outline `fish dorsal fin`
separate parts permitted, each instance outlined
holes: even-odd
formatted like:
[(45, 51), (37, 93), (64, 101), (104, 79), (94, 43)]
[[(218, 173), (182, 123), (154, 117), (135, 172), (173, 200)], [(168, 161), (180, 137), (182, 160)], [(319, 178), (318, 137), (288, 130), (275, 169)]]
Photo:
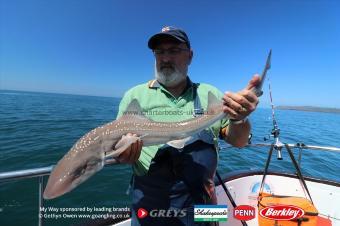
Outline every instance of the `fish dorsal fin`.
[(137, 99), (133, 99), (129, 104), (126, 110), (125, 109), (124, 115), (142, 115), (142, 109)]
[(210, 91), (208, 93), (208, 105), (207, 110), (209, 114), (215, 114), (219, 112), (217, 111), (220, 111), (222, 107), (221, 100), (218, 100), (216, 96)]
[(127, 108), (123, 114), (121, 118), (122, 118), (125, 120), (135, 120), (144, 121), (142, 122), (148, 121), (148, 122), (152, 121), (145, 116), (143, 111), (137, 99), (133, 99), (130, 103)]

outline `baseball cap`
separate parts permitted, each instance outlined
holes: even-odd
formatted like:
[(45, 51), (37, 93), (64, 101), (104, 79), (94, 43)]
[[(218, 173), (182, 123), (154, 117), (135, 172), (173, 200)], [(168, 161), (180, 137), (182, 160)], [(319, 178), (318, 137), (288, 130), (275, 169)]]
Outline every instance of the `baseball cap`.
[(186, 33), (182, 30), (178, 28), (171, 26), (167, 26), (163, 28), (162, 28), (161, 32), (154, 35), (150, 38), (148, 42), (148, 46), (150, 49), (154, 49), (161, 39), (166, 38), (172, 38), (175, 40), (186, 44), (190, 50), (190, 42), (188, 37)]

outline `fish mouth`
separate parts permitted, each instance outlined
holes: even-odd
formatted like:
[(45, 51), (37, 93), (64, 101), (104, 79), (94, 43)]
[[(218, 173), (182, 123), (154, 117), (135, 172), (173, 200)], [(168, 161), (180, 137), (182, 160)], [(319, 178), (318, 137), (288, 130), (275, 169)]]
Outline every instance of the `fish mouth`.
[(60, 179), (56, 181), (55, 180), (54, 178), (50, 178), (48, 182), (43, 194), (43, 198), (46, 199), (53, 199), (58, 197), (66, 193), (71, 190), (72, 190), (71, 181), (69, 178), (67, 181), (63, 181)]
[(94, 174), (102, 169), (104, 165), (104, 161), (100, 158), (92, 158), (84, 163), (73, 168), (66, 170), (64, 164), (60, 164), (56, 169), (52, 171), (45, 189), (43, 195), (44, 199), (51, 199), (56, 198), (72, 190), (80, 184), (87, 180), (90, 177), (94, 175)]
[(67, 192), (63, 192), (57, 191), (53, 189), (47, 189), (49, 190), (45, 190), (43, 194), (43, 198), (47, 200), (52, 199), (53, 199), (62, 195)]

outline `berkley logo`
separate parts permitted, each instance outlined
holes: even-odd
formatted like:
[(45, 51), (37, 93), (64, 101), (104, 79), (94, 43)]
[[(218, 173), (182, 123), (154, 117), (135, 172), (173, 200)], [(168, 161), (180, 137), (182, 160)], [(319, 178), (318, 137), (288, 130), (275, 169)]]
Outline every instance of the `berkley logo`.
[(290, 205), (272, 205), (274, 206), (269, 206), (265, 208), (260, 211), (260, 215), (265, 218), (273, 220), (291, 220), (299, 218), (303, 216), (304, 215), (304, 211), (300, 208), (296, 206)]
[(253, 206), (247, 205), (240, 205), (235, 208), (233, 212), (234, 214), (234, 218), (239, 219), (237, 220), (242, 220), (247, 221), (255, 218), (255, 208)]

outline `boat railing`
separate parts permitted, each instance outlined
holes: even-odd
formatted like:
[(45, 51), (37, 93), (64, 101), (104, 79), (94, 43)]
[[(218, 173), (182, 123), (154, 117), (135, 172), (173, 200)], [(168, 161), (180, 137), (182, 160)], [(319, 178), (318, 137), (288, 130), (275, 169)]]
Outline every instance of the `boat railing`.
[[(38, 191), (39, 189), (38, 195), (39, 201), (38, 205), (39, 211), (39, 216), (44, 216), (41, 214), (44, 206), (43, 192), (44, 188), (44, 177), (50, 174), (54, 166), (55, 165), (50, 165), (52, 166), (37, 168), (11, 171), (7, 172), (0, 172), (0, 182), (25, 179), (30, 178), (38, 178)], [(334, 147), (315, 146), (307, 145), (300, 143), (296, 144), (287, 144), (292, 148), (297, 148), (301, 150), (304, 149), (321, 150), (337, 152), (340, 152), (340, 148)], [(250, 144), (245, 147), (268, 147), (273, 144), (267, 143), (253, 143), (255, 144)], [(114, 164), (117, 162), (110, 160), (105, 161), (105, 166)], [(43, 217), (39, 217), (38, 225), (43, 226)], [(224, 148), (230, 148), (233, 146), (227, 146)]]
[[(25, 179), (32, 178), (38, 178), (38, 196), (39, 201), (38, 205), (39, 211), (39, 216), (43, 216), (42, 212), (44, 205), (43, 193), (44, 187), (44, 176), (46, 176), (50, 174), (54, 166), (55, 165), (50, 165), (52, 166), (38, 168), (19, 170), (4, 172), (0, 172), (0, 182)], [(108, 159), (105, 163), (105, 167), (107, 165), (111, 165), (115, 163), (115, 161), (109, 160)], [(38, 224), (39, 226), (43, 226), (43, 217), (39, 217)]]
[[(305, 149), (314, 150), (328, 151), (335, 152), (340, 152), (340, 148), (336, 147), (326, 146), (308, 145), (307, 145), (303, 143), (298, 143), (296, 144), (289, 144), (287, 145), (291, 148)], [(245, 147), (269, 147), (273, 144), (267, 143), (253, 143), (255, 144), (250, 144)]]

